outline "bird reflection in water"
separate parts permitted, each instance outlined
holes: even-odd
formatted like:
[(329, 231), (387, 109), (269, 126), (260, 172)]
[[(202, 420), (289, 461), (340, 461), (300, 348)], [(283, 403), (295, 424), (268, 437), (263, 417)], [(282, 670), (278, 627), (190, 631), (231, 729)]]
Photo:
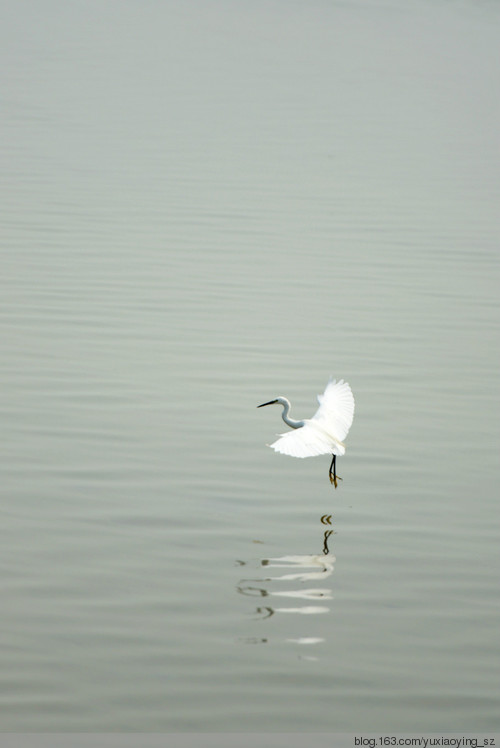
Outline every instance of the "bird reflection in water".
[[(334, 532), (333, 530), (327, 530), (324, 532), (323, 549), (323, 554), (328, 555), (329, 553), (328, 540)], [(321, 523), (325, 525), (331, 525), (332, 515), (326, 515), (326, 514), (321, 517)]]
[[(237, 587), (238, 594), (248, 597), (255, 597), (266, 603), (258, 605), (255, 610), (256, 618), (260, 620), (268, 619), (279, 614), (291, 614), (303, 616), (314, 616), (330, 612), (330, 602), (333, 598), (332, 589), (324, 583), (332, 576), (334, 570), (335, 558), (330, 551), (329, 542), (334, 533), (331, 515), (324, 514), (321, 518), (321, 523), (327, 526), (323, 533), (323, 543), (322, 554), (298, 555), (289, 555), (273, 558), (261, 559), (260, 570), (266, 572), (266, 576), (242, 579)], [(300, 636), (285, 639), (286, 642), (304, 645), (312, 645), (325, 641), (321, 636)], [(251, 637), (244, 639), (245, 643), (268, 643), (270, 638)]]

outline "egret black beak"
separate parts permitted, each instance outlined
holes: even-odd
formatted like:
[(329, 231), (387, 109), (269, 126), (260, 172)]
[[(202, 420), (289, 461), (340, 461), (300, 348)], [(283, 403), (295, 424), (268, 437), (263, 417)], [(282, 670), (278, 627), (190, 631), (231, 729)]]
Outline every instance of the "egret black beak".
[(276, 399), (262, 404), (256, 407), (258, 407), (258, 408), (273, 404), (277, 403), (279, 401)]

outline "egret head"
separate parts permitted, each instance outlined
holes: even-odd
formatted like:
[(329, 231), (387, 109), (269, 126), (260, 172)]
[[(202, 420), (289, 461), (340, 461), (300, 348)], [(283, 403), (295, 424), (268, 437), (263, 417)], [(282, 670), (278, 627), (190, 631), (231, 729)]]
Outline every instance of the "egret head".
[(293, 428), (299, 428), (304, 426), (305, 421), (297, 421), (288, 417), (291, 405), (287, 398), (281, 396), (277, 398), (257, 406), (258, 408), (273, 404), (279, 404), (283, 406), (282, 418), (286, 424)]
[(273, 404), (279, 403), (281, 405), (290, 407), (290, 405), (289, 401), (285, 398), (281, 396), (277, 398), (270, 401), (257, 406), (258, 408)]

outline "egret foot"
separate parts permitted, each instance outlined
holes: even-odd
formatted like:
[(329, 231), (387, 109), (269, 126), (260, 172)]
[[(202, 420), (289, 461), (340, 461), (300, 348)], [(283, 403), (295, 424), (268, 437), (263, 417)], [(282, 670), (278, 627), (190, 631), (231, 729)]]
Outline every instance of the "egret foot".
[(336, 489), (338, 485), (337, 482), (339, 480), (344, 480), (339, 476), (330, 472), (329, 474), (330, 482), (330, 483), (334, 485), (334, 486)]

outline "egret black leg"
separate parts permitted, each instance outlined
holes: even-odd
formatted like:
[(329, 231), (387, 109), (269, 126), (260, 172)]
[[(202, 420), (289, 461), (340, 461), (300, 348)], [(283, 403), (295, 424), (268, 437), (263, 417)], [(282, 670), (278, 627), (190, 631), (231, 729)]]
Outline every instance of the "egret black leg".
[(336, 475), (336, 456), (337, 455), (333, 454), (332, 459), (329, 470), (329, 474), (330, 482), (335, 486), (333, 487), (337, 488), (337, 480), (341, 480), (343, 479)]

